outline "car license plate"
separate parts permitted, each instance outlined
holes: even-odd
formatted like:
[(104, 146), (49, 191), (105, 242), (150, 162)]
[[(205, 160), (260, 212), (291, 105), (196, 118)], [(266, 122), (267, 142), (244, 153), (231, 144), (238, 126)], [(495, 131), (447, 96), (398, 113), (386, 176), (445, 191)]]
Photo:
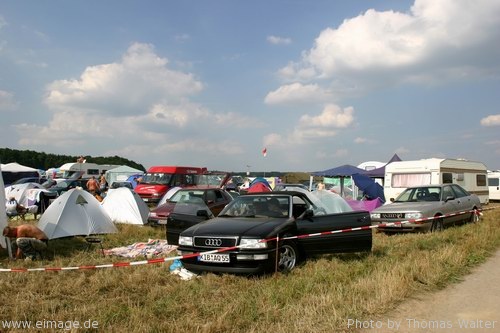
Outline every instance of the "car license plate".
[(200, 261), (205, 262), (224, 263), (229, 263), (230, 261), (230, 259), (229, 254), (202, 254), (198, 257)]
[(150, 200), (147, 198), (142, 199), (146, 202), (148, 202)]
[(158, 222), (157, 223), (162, 225), (166, 225), (167, 224), (167, 220), (158, 220)]

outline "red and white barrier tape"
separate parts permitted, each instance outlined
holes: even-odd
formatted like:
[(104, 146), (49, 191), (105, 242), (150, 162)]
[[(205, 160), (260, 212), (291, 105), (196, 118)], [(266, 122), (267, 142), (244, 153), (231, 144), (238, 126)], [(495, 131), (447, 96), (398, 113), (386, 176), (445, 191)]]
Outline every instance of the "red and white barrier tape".
[[(229, 247), (203, 252), (194, 253), (186, 255), (180, 256), (152, 259), (129, 262), (119, 262), (108, 264), (61, 267), (20, 268), (0, 268), (0, 272), (24, 272), (47, 271), (60, 271), (83, 270), (106, 268), (128, 267), (149, 264), (154, 264), (163, 263), (171, 261), (201, 256), (201, 254), (210, 254), (230, 251), (245, 247), (238, 244), (238, 246)], [(309, 234), (281, 238), (282, 240), (299, 239), (318, 236), (372, 229), (382, 227), (400, 225), (410, 223), (426, 222), (427, 221), (439, 218), (443, 218), (470, 213), (481, 214), (481, 211), (493, 209), (495, 208), (488, 208), (488, 209), (465, 211), (433, 217), (394, 222), (375, 225), (338, 230)], [(277, 239), (277, 237), (263, 240), (262, 242), (269, 242)]]

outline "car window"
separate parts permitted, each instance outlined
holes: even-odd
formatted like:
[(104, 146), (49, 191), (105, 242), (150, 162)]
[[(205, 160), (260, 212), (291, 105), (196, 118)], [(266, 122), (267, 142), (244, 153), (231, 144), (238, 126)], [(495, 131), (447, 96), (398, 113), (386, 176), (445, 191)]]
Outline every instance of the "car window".
[(452, 186), (444, 186), (443, 189), (443, 198), (445, 199), (451, 196), (451, 197), (455, 197), (455, 195), (451, 187)]
[(428, 201), (440, 201), (441, 197), (441, 188), (437, 187), (432, 187), (434, 188), (429, 188), (429, 197)]
[(396, 199), (395, 202), (407, 202), (414, 201), (417, 199), (414, 199), (415, 194), (416, 190), (414, 189), (407, 189), (401, 193)]
[(469, 193), (464, 190), (464, 189), (457, 185), (453, 185), (452, 187), (456, 198), (460, 198), (464, 197), (469, 196)]

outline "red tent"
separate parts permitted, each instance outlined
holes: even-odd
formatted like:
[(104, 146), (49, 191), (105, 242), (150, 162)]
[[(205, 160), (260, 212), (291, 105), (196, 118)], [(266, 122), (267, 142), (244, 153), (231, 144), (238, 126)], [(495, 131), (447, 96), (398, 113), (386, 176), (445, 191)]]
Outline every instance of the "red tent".
[(261, 182), (257, 182), (249, 188), (247, 192), (249, 193), (262, 192), (271, 192), (271, 189), (263, 183)]

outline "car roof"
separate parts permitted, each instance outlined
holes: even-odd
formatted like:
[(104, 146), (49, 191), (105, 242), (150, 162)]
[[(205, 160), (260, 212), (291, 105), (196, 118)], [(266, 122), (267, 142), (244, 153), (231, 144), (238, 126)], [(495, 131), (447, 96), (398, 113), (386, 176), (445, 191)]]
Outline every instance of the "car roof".
[(209, 190), (220, 189), (220, 187), (215, 185), (191, 185), (193, 186), (183, 187), (178, 190), (178, 191), (182, 191), (199, 190)]
[(307, 196), (307, 195), (301, 192), (297, 191), (272, 191), (268, 192), (255, 192), (242, 194), (241, 196), (252, 196), (256, 195), (265, 196), (277, 196), (279, 195), (284, 196), (282, 195), (291, 196)]

